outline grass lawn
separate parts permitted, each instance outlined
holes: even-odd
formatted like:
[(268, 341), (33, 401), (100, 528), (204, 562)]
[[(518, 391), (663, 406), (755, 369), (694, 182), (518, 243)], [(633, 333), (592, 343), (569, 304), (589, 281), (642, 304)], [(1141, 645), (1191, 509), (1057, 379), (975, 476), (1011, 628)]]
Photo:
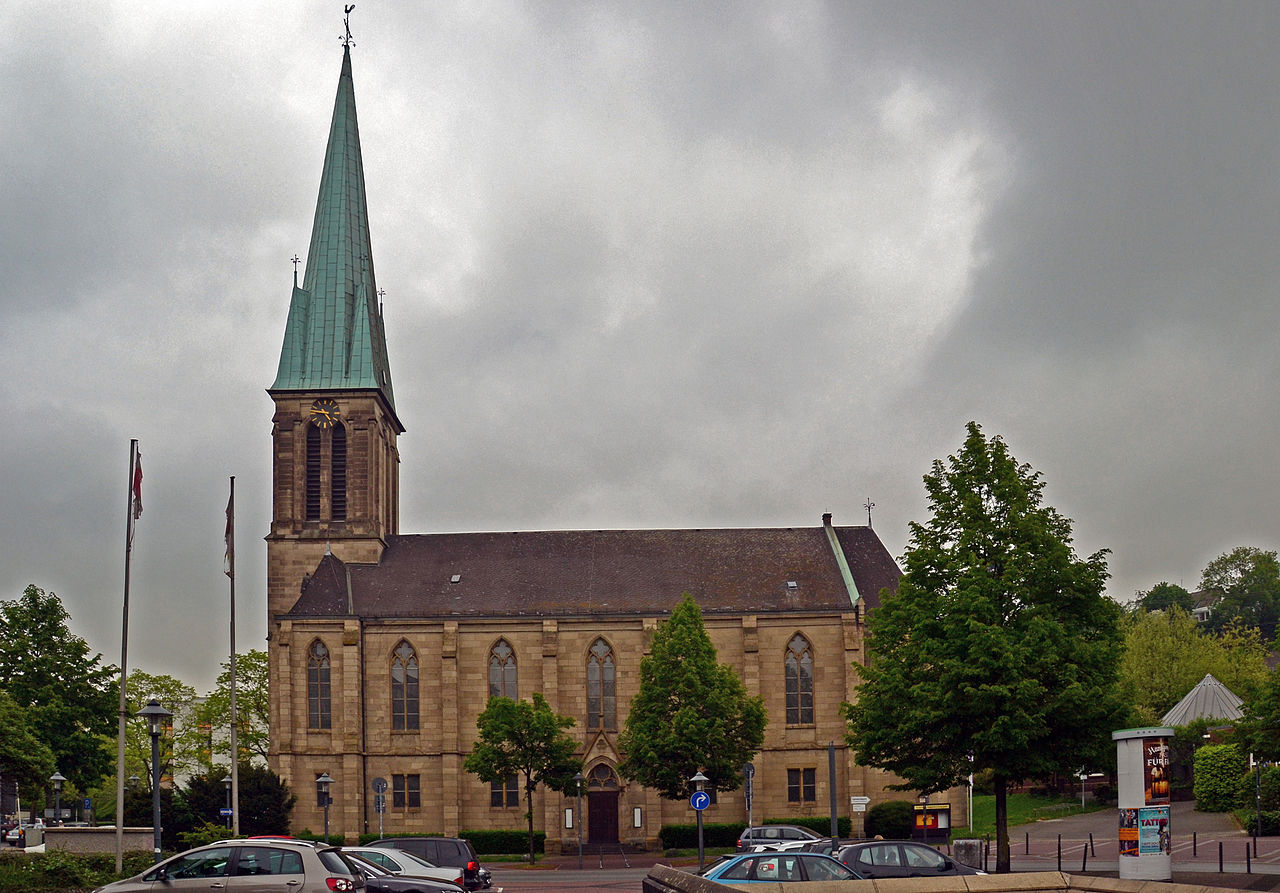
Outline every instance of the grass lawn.
[[(1008, 827), (1031, 823), (1043, 818), (1059, 817), (1097, 811), (1106, 807), (1090, 799), (1082, 809), (1079, 797), (1054, 797), (1034, 796), (1024, 793), (1014, 793), (1007, 796)], [(995, 837), (995, 795), (974, 795), (973, 799), (973, 826), (968, 828), (953, 827), (951, 839)]]

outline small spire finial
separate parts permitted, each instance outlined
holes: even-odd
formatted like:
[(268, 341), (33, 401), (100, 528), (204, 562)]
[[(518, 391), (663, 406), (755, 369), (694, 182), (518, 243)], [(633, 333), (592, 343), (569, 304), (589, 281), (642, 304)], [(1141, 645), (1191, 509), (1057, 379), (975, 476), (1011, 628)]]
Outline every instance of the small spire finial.
[(294, 267), (294, 286), (297, 287), (298, 281), (298, 266), (300, 262), (299, 256), (295, 253), (291, 260)]
[(867, 511), (868, 523), (868, 527), (872, 527), (872, 509), (875, 507), (875, 503), (868, 497), (864, 505)]
[(344, 6), (344, 18), (345, 36), (343, 39), (343, 45), (348, 47), (354, 44), (349, 25), (349, 16), (351, 12), (355, 7), (355, 4), (348, 4)]
[(385, 289), (379, 288), (377, 293), (379, 298), (379, 305), (378, 312), (381, 317), (383, 310), (383, 299), (386, 293)]

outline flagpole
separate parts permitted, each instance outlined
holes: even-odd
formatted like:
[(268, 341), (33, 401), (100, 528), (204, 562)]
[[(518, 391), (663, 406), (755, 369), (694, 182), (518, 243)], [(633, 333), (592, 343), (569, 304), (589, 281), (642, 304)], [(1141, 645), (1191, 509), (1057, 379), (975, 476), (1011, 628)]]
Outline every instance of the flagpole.
[(126, 529), (121, 658), (120, 662), (117, 760), (115, 840), (115, 867), (117, 875), (123, 872), (123, 846), (125, 763), (125, 740), (128, 715), (127, 702), (127, 654), (131, 559), (132, 542), (134, 530), (135, 513), (141, 514), (141, 503), (135, 499), (140, 493), (140, 471), (137, 439), (131, 439), (130, 444)]
[(240, 819), (238, 781), (238, 721), (236, 697), (235, 584), (234, 527), (234, 488), (235, 476), (230, 476), (230, 492), (227, 510), (226, 554), (227, 560), (226, 572), (230, 581), (230, 711), (231, 729), (230, 734), (232, 793), (232, 810), (233, 830), (236, 837), (240, 835)]

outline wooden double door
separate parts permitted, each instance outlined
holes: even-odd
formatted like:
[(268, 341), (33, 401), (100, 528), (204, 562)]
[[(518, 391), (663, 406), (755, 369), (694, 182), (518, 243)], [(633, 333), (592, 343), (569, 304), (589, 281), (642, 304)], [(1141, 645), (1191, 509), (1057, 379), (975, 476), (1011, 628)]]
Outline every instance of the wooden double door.
[(619, 840), (619, 821), (618, 816), (619, 790), (590, 790), (587, 795), (587, 803), (588, 811), (587, 820), (588, 842), (592, 844), (617, 844)]

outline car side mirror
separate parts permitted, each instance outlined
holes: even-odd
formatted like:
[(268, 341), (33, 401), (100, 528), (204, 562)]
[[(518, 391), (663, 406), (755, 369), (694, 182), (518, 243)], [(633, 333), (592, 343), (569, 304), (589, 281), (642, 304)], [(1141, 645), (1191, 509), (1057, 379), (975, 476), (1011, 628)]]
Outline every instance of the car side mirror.
[(953, 862), (949, 858), (944, 858), (942, 865), (942, 870), (947, 871), (953, 870), (955, 866)]

